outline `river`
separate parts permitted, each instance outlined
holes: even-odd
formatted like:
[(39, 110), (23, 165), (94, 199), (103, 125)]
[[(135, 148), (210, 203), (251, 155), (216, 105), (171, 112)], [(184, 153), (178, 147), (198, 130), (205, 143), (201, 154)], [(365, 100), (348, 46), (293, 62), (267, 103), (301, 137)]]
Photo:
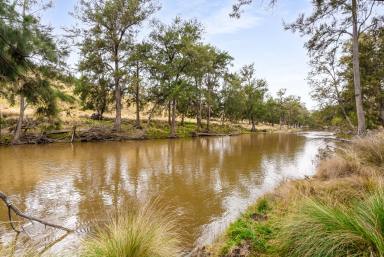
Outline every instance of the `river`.
[[(262, 194), (273, 189), (283, 180), (289, 178), (300, 178), (313, 175), (315, 168), (314, 161), (319, 148), (325, 146), (324, 133), (307, 132), (299, 134), (251, 134), (229, 137), (215, 137), (167, 140), (85, 143), (71, 144), (32, 145), (9, 147), (0, 147), (0, 190), (11, 196), (14, 203), (28, 214), (69, 227), (74, 227), (78, 224), (86, 224), (89, 220), (101, 218), (109, 211), (117, 209), (124, 203), (134, 200), (141, 200), (156, 197), (174, 208), (181, 221), (182, 237), (186, 251), (191, 249), (195, 246), (212, 242), (233, 220)], [(39, 236), (32, 239), (43, 237), (52, 252), (69, 251), (77, 247), (80, 238), (88, 231), (72, 234), (63, 238), (51, 232), (41, 236), (41, 229)], [(14, 238), (14, 234), (6, 222), (8, 218), (5, 206), (0, 202), (0, 242), (8, 242)]]

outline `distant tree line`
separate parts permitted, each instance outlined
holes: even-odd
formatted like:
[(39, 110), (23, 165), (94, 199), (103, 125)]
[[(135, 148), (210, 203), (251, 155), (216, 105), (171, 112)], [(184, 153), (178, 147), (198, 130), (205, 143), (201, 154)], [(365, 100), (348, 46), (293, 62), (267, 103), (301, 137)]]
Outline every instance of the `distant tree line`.
[[(14, 134), (14, 143), (19, 140), (27, 106), (34, 108), (39, 116), (52, 122), (59, 112), (58, 101), (74, 102), (76, 98), (80, 101), (82, 108), (95, 111), (93, 118), (102, 119), (105, 113), (112, 110), (115, 114), (113, 130), (120, 131), (122, 123), (122, 109), (132, 105), (136, 111), (136, 128), (142, 128), (144, 109), (148, 125), (155, 115), (166, 110), (168, 115), (171, 136), (176, 136), (177, 120), (183, 123), (185, 118), (195, 118), (199, 130), (209, 131), (213, 119), (220, 122), (237, 122), (247, 120), (252, 126), (252, 131), (256, 130), (256, 125), (261, 122), (295, 127), (309, 124), (310, 114), (298, 97), (286, 95), (285, 90), (280, 90), (277, 97), (273, 98), (268, 92), (268, 83), (264, 80), (256, 77), (254, 65), (246, 65), (238, 72), (229, 72), (233, 59), (230, 54), (204, 42), (203, 37), (203, 26), (196, 20), (186, 20), (176, 17), (171, 24), (165, 24), (159, 21), (152, 22), (152, 32), (140, 42), (138, 35), (143, 25), (159, 8), (153, 0), (79, 0), (73, 15), (77, 22), (76, 26), (67, 29), (68, 38), (72, 39), (80, 54), (79, 61), (75, 71), (70, 72), (66, 68), (65, 58), (70, 51), (61, 40), (52, 34), (53, 29), (42, 24), (39, 13), (50, 7), (50, 2), (28, 0), (18, 1), (0, 0), (0, 78), (1, 82), (0, 95), (8, 99), (10, 103), (20, 105), (19, 117)], [(73, 95), (68, 90), (68, 85), (73, 85)]]

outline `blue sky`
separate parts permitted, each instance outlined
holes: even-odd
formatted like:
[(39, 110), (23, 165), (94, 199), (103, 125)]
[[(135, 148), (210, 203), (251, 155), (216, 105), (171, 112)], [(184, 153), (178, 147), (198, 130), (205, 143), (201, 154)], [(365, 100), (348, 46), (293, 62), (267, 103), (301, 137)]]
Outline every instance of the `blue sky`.
[[(270, 93), (274, 94), (279, 88), (287, 88), (287, 93), (300, 96), (310, 109), (316, 105), (309, 96), (310, 88), (305, 81), (309, 69), (306, 51), (303, 46), (305, 40), (297, 35), (283, 29), (283, 21), (289, 22), (294, 20), (299, 14), (310, 10), (310, 0), (281, 0), (273, 9), (262, 5), (263, 0), (256, 0), (254, 4), (245, 8), (242, 18), (238, 20), (228, 17), (234, 0), (158, 0), (162, 8), (153, 17), (167, 23), (171, 22), (177, 15), (183, 18), (197, 18), (205, 27), (205, 41), (227, 51), (235, 58), (233, 70), (238, 70), (242, 65), (254, 63), (258, 77), (266, 79), (269, 83)], [(61, 28), (73, 25), (75, 20), (68, 13), (74, 9), (77, 0), (53, 0), (54, 7), (45, 13), (43, 20), (56, 28), (57, 33), (63, 34)], [(150, 31), (147, 23), (144, 31)]]

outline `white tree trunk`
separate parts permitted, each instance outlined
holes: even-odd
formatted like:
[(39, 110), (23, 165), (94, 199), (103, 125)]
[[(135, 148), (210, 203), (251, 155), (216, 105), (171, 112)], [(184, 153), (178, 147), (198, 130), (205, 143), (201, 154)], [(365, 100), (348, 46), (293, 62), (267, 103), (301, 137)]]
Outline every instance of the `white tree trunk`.
[(352, 0), (352, 10), (353, 32), (353, 65), (354, 87), (355, 92), (356, 110), (358, 122), (358, 126), (357, 135), (364, 135), (366, 132), (366, 126), (365, 115), (363, 107), (363, 104), (360, 73), (359, 50), (359, 42), (357, 13), (357, 0)]

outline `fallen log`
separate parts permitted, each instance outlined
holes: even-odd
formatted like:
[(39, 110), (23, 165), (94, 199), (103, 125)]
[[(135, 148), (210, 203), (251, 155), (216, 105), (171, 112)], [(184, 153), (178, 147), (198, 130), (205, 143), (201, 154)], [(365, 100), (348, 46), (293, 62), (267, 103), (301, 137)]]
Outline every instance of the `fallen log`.
[(194, 131), (193, 136), (198, 137), (216, 136), (228, 136), (228, 134), (217, 133), (201, 132), (195, 132)]
[(54, 228), (63, 230), (67, 232), (73, 232), (73, 230), (62, 226), (51, 223), (48, 222), (28, 215), (19, 210), (13, 203), (12, 201), (7, 195), (0, 191), (0, 198), (6, 205), (8, 209), (8, 217), (12, 228), (15, 232), (20, 233), (21, 231), (17, 229), (16, 228), (13, 223), (12, 218), (12, 211), (17, 215), (30, 221), (35, 221), (46, 226), (52, 227)]

